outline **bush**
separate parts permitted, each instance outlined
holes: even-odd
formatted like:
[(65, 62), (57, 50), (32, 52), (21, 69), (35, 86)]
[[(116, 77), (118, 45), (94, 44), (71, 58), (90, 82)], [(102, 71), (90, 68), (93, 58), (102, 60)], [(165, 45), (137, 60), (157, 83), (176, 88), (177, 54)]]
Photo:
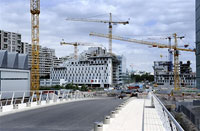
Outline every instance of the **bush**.
[(58, 85), (54, 85), (56, 86), (44, 87), (40, 87), (40, 90), (56, 90), (65, 89), (65, 87)]
[(73, 89), (75, 92), (75, 90), (79, 90), (78, 86), (77, 85), (73, 85), (71, 82), (69, 85), (68, 83), (65, 87), (65, 89)]
[(88, 91), (88, 87), (84, 85), (83, 84), (80, 90), (83, 91)]

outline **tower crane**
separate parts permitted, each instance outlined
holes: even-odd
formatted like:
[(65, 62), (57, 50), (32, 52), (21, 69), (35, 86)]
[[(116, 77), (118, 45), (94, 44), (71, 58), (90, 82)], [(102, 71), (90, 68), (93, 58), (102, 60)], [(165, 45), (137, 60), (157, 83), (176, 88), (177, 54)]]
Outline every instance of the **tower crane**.
[[(196, 52), (196, 50), (194, 49), (188, 49), (180, 48), (179, 49), (177, 40), (178, 38), (182, 39), (184, 37), (178, 37), (176, 33), (174, 33), (173, 35), (175, 42), (174, 40), (175, 44), (173, 46), (171, 45), (167, 45), (155, 42), (152, 42), (140, 40), (127, 38), (119, 36), (112, 36), (112, 39), (123, 41), (134, 43), (136, 43), (146, 45), (153, 46), (151, 47), (166, 48), (173, 49), (174, 53), (174, 90), (179, 90), (180, 88), (179, 70), (179, 50), (181, 51)], [(92, 32), (91, 34), (90, 32), (90, 36), (94, 36), (106, 38), (109, 38), (109, 35), (107, 34), (96, 33)]]
[(124, 25), (129, 24), (129, 21), (112, 21), (112, 13), (109, 13), (110, 18), (108, 19), (110, 20), (105, 20), (91, 19), (77, 18), (68, 18), (65, 20), (70, 21), (77, 21), (90, 22), (105, 23), (107, 24), (108, 22), (109, 28), (109, 53), (112, 53), (112, 24), (116, 25), (117, 24), (123, 24)]
[(40, 0), (30, 0), (30, 4), (31, 20), (31, 30), (32, 46), (32, 56), (31, 73), (31, 90), (39, 90), (39, 22), (40, 6)]
[(78, 57), (78, 46), (86, 46), (99, 47), (103, 47), (103, 45), (99, 44), (100, 45), (96, 45), (92, 43), (80, 42), (65, 42), (63, 41), (59, 43), (62, 45), (73, 45), (74, 47), (74, 58), (77, 59)]

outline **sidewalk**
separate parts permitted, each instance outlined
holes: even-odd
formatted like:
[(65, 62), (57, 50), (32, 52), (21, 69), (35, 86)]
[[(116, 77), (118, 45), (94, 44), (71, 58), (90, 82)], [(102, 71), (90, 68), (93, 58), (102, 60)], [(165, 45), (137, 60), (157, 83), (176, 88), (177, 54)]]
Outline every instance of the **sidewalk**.
[[(117, 113), (115, 118), (111, 118), (110, 120), (110, 124), (104, 124), (103, 127), (103, 131), (143, 131), (165, 131), (164, 126), (163, 128), (162, 123), (157, 113), (155, 108), (151, 108), (150, 105), (150, 99), (143, 99), (131, 98), (131, 100), (118, 114)], [(143, 108), (144, 107), (146, 108)]]

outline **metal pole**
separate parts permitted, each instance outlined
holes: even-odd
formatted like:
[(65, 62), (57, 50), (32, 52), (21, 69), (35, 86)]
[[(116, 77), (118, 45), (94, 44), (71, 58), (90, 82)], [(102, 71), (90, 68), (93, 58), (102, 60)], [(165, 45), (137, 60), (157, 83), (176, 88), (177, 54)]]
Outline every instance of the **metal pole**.
[(108, 14), (110, 15), (109, 26), (109, 53), (112, 53), (112, 23), (111, 25), (112, 19), (112, 13)]
[(33, 91), (31, 98), (31, 102), (33, 102), (33, 100), (35, 92)]
[(42, 95), (42, 91), (40, 91), (39, 103), (41, 103)]
[(13, 92), (11, 101), (11, 105), (13, 105), (13, 103), (15, 92)]
[(21, 104), (23, 104), (25, 96), (25, 91), (23, 94), (23, 97), (21, 101)]

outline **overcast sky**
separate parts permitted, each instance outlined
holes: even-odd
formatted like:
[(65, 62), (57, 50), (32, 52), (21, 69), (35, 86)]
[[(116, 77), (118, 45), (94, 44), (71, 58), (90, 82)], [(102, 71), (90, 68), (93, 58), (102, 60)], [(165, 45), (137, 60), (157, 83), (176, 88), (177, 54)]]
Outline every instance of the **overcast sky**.
[[(158, 38), (163, 38), (176, 32), (180, 36), (184, 35), (186, 37), (183, 41), (179, 41), (178, 45), (182, 46), (186, 43), (190, 45), (190, 49), (195, 47), (195, 0), (121, 0), (41, 0), (40, 29), (40, 45), (55, 49), (58, 57), (66, 56), (73, 53), (73, 46), (60, 46), (60, 42), (63, 38), (67, 42), (88, 42), (101, 43), (108, 49), (108, 39), (88, 36), (91, 31), (101, 33), (108, 33), (108, 25), (101, 23), (76, 22), (70, 21), (65, 21), (65, 18), (87, 18), (109, 20), (109, 13), (112, 12), (113, 16), (113, 20), (120, 21), (125, 21), (129, 20), (130, 24), (128, 25), (113, 25), (113, 35), (117, 35), (132, 38), (161, 42), (167, 44), (167, 40), (160, 39)], [(31, 27), (30, 0), (0, 0), (0, 29), (7, 31), (22, 33), (22, 41), (31, 43)], [(113, 52), (118, 55), (125, 55), (128, 69), (132, 64), (133, 70), (138, 70), (152, 72), (153, 61), (168, 60), (168, 53), (167, 49), (150, 48), (147, 46), (113, 40)], [(193, 71), (195, 71), (195, 57), (194, 53), (186, 52), (181, 52), (180, 59), (185, 62), (191, 59)], [(85, 47), (79, 47), (79, 52), (88, 49)], [(160, 55), (164, 56), (161, 59)]]

